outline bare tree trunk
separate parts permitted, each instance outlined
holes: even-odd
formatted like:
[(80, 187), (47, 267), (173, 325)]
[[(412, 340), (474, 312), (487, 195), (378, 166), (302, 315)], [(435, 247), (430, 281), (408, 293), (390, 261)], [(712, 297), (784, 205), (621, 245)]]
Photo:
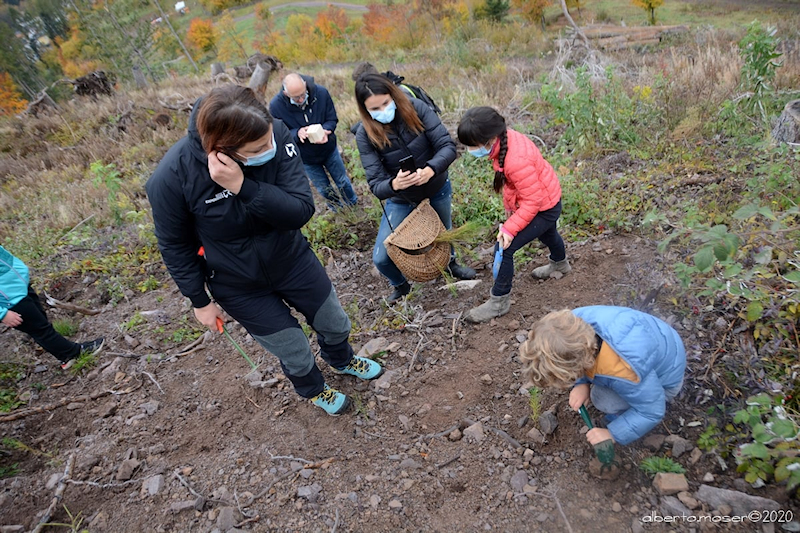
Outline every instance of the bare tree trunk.
[[(141, 63), (147, 70), (151, 78), (155, 82), (157, 82), (157, 79), (152, 71), (149, 66), (140, 49), (131, 43), (131, 46), (134, 52), (138, 57)], [(120, 33), (122, 35), (127, 35), (127, 34), (122, 27), (119, 22), (111, 11), (109, 10), (107, 5), (104, 5), (104, 9), (109, 15), (112, 22), (115, 27)]]
[(146, 79), (141, 70), (137, 65), (132, 68), (133, 73), (133, 77), (137, 87), (140, 89), (144, 89), (147, 87), (147, 83)]
[(794, 100), (787, 103), (775, 126), (772, 131), (773, 140), (778, 143), (783, 143), (800, 144), (800, 100)]
[(582, 40), (587, 48), (587, 50), (591, 48), (588, 40), (584, 33), (580, 29), (574, 21), (568, 11), (566, 4), (566, 0), (560, 0), (560, 4), (562, 8), (562, 12), (570, 25)]
[(180, 45), (185, 55), (194, 68), (197, 74), (199, 73), (199, 69), (197, 65), (186, 48), (184, 44), (174, 29), (169, 20), (167, 16), (164, 12), (158, 0), (153, 0), (159, 11), (161, 15), (162, 20), (165, 21), (171, 32), (176, 39)]
[(264, 96), (272, 71), (271, 69), (266, 69), (259, 63), (256, 67), (247, 86), (259, 95)]

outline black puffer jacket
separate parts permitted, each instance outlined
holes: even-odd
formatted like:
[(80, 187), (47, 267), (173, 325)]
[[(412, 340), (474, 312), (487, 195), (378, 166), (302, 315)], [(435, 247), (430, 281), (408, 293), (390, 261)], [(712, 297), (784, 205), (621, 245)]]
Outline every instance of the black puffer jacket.
[[(444, 185), (448, 177), (448, 168), (456, 158), (456, 144), (437, 115), (422, 100), (410, 99), (423, 124), (424, 132), (419, 134), (412, 132), (398, 116), (390, 125), (391, 129), (388, 135), (390, 143), (385, 149), (379, 149), (373, 145), (362, 125), (357, 131), (356, 138), (362, 164), (372, 193), (381, 200), (391, 198), (396, 201), (415, 204), (436, 194)], [(431, 167), (436, 173), (425, 185), (411, 187), (401, 191), (394, 191), (390, 183), (400, 169), (399, 160), (409, 155), (413, 155), (417, 168)]]
[[(195, 123), (199, 99), (191, 116), (187, 136), (176, 143), (166, 154), (147, 183), (146, 190), (152, 207), (156, 234), (164, 262), (180, 290), (198, 308), (211, 303), (204, 286), (207, 278), (214, 278), (212, 283), (243, 288), (270, 287), (292, 269), (294, 261), (309, 245), (299, 229), (310, 220), (315, 210), (311, 190), (297, 149), (285, 125), (276, 119), (273, 126), (277, 150), (275, 158), (262, 166), (242, 166), (245, 179), (238, 195), (232, 194), (211, 179), (207, 165), (207, 155), (203, 149)], [(201, 245), (205, 251), (205, 260), (197, 254)]]

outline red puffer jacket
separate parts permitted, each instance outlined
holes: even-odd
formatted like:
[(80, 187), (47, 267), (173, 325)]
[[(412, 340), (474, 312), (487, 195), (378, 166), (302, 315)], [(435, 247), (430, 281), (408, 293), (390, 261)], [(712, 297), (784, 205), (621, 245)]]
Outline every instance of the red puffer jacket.
[[(507, 134), (508, 141), (504, 167), (506, 181), (503, 191), (503, 200), (505, 209), (513, 213), (503, 224), (503, 229), (513, 236), (527, 226), (539, 212), (553, 208), (561, 198), (561, 186), (553, 167), (545, 160), (536, 146), (528, 137), (509, 128)], [(489, 156), (496, 171), (501, 170), (498, 160), (499, 142), (493, 147)]]

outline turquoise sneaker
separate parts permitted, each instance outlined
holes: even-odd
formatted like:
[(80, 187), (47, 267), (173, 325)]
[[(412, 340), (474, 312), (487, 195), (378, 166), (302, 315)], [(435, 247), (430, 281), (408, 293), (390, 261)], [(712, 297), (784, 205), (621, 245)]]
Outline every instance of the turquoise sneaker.
[(326, 411), (330, 416), (338, 416), (348, 408), (350, 401), (346, 395), (332, 388), (325, 384), (322, 392), (311, 399), (312, 403)]
[(369, 359), (357, 356), (353, 356), (350, 363), (346, 367), (341, 369), (333, 368), (335, 373), (343, 375), (351, 375), (364, 380), (371, 380), (380, 376), (383, 372), (383, 367), (376, 362)]

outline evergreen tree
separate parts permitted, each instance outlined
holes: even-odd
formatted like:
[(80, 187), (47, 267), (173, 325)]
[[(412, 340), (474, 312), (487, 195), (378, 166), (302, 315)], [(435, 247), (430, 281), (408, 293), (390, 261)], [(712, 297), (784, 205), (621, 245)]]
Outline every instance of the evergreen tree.
[(496, 22), (502, 22), (508, 14), (510, 8), (509, 4), (509, 0), (485, 0), (485, 3), (476, 9), (476, 18), (483, 19), (487, 19)]

